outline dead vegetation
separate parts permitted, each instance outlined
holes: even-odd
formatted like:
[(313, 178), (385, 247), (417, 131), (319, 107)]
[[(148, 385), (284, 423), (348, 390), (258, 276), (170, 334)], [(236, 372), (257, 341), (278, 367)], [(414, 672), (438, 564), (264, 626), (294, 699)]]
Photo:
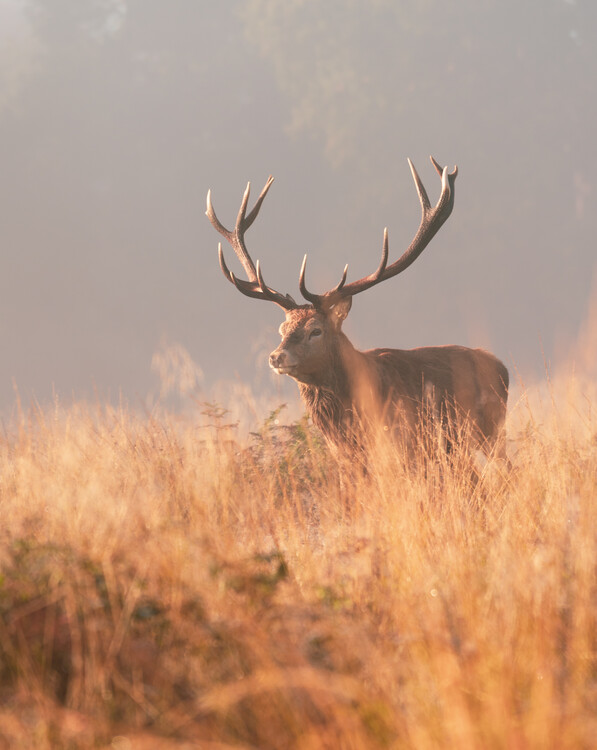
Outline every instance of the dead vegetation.
[(551, 384), (542, 400), (529, 390), (514, 404), (509, 426), (511, 471), (501, 461), (489, 461), (473, 482), (460, 454), (414, 464), (391, 452), (367, 460), (366, 471), (350, 471), (338, 465), (304, 421), (281, 429), (273, 415), (249, 441), (240, 441), (219, 406), (207, 405), (201, 418), (139, 417), (129, 411), (78, 405), (19, 415), (0, 442), (0, 748), (296, 748), (302, 750), (353, 748), (591, 748), (597, 735), (597, 433), (592, 386), (568, 380), (558, 388)]

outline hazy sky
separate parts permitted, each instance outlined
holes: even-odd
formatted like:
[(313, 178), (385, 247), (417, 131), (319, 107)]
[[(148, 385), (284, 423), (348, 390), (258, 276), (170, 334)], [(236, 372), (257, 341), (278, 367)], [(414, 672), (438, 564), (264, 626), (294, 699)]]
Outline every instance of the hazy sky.
[[(11, 413), (16, 382), (22, 401), (82, 398), (124, 398), (137, 407), (160, 393), (159, 369), (222, 399), (234, 383), (250, 382), (259, 393), (280, 387), (268, 372), (267, 355), (277, 344), (282, 312), (276, 305), (244, 298), (223, 278), (217, 262), (217, 235), (203, 214), (209, 187), (221, 221), (233, 224), (247, 179), (256, 196), (271, 172), (276, 179), (258, 220), (246, 237), (254, 259), (260, 258), (267, 283), (298, 298), (298, 273), (304, 252), (309, 252), (308, 285), (319, 292), (336, 283), (346, 262), (351, 280), (377, 267), (384, 225), (389, 227), (391, 258), (404, 251), (419, 223), (420, 209), (405, 158), (413, 159), (434, 201), (440, 186), (427, 155), (459, 168), (454, 213), (418, 261), (402, 275), (357, 297), (344, 329), (359, 348), (457, 343), (490, 348), (510, 366), (531, 374), (564, 355), (586, 317), (596, 262), (595, 217), (597, 151), (597, 4), (592, 0), (327, 0), (236, 0), (0, 0), (0, 200), (2, 208), (0, 413)], [(239, 275), (243, 272), (228, 249), (227, 260)]]

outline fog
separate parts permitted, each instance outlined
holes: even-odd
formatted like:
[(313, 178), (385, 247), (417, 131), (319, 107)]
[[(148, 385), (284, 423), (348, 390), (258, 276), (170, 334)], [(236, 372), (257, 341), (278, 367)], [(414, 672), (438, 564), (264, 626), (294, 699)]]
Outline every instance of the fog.
[[(277, 344), (282, 312), (276, 305), (243, 297), (224, 279), (217, 261), (218, 236), (204, 215), (208, 188), (221, 221), (233, 224), (248, 179), (255, 198), (271, 173), (276, 179), (246, 242), (271, 286), (298, 299), (298, 274), (304, 252), (309, 252), (308, 286), (319, 293), (336, 284), (347, 262), (350, 281), (372, 271), (378, 265), (384, 226), (389, 228), (391, 260), (403, 252), (417, 228), (421, 211), (406, 159), (412, 158), (434, 203), (441, 185), (427, 157), (459, 169), (453, 214), (416, 263), (401, 275), (356, 297), (344, 330), (358, 348), (459, 343), (490, 348), (514, 371), (532, 378), (568, 355), (581, 330), (590, 349), (594, 344), (585, 327), (597, 258), (594, 235), (597, 162), (597, 4), (590, 0), (479, 0), (400, 2), (393, 0), (249, 0), (217, 3), (191, 0), (0, 0), (0, 196), (2, 209), (0, 410), (5, 416), (15, 408), (15, 386), (23, 402), (98, 398), (144, 406), (164, 396), (173, 370), (180, 372), (187, 390), (221, 400), (240, 383), (249, 383), (256, 392), (297, 399), (293, 386), (268, 373), (267, 355)], [(225, 248), (228, 265), (242, 278), (242, 270), (230, 248)]]

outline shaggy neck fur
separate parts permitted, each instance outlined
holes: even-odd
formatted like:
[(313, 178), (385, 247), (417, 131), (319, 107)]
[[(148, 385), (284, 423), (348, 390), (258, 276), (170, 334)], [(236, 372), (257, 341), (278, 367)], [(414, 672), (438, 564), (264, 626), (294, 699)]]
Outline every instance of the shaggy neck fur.
[(340, 333), (337, 340), (338, 344), (331, 353), (325, 372), (318, 373), (317, 384), (300, 382), (298, 384), (301, 396), (314, 424), (320, 429), (326, 439), (333, 444), (352, 444), (355, 438), (353, 428), (358, 417), (356, 410), (358, 398), (356, 383), (368, 368), (366, 362), (366, 357), (355, 349), (343, 333)]

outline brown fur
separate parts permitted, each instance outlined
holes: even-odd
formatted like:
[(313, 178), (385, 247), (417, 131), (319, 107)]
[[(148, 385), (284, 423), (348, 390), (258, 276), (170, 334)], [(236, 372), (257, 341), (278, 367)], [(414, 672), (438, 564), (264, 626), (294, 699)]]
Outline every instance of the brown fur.
[(274, 302), (286, 311), (286, 320), (279, 329), (283, 341), (270, 356), (270, 366), (280, 374), (287, 374), (297, 380), (302, 398), (313, 420), (330, 443), (337, 446), (363, 445), (368, 437), (386, 431), (409, 442), (429, 417), (440, 426), (447, 447), (457, 437), (461, 426), (469, 423), (474, 441), (488, 453), (495, 449), (503, 455), (502, 430), (505, 418), (508, 389), (508, 372), (500, 361), (485, 351), (455, 346), (418, 348), (411, 350), (378, 349), (362, 352), (356, 350), (341, 331), (341, 326), (350, 309), (353, 296), (401, 273), (416, 260), (452, 212), (457, 168), (450, 172), (431, 157), (431, 161), (441, 180), (441, 195), (433, 208), (413, 163), (409, 162), (422, 210), (420, 225), (411, 243), (399, 258), (388, 265), (389, 252), (388, 233), (385, 229), (381, 260), (375, 272), (347, 284), (347, 265), (337, 286), (321, 295), (310, 293), (305, 282), (306, 255), (299, 276), (299, 286), (302, 296), (312, 304), (298, 305), (291, 297), (266, 286), (259, 263), (254, 264), (245, 245), (245, 232), (254, 223), (273, 180), (271, 175), (251, 211), (247, 214), (250, 186), (245, 189), (234, 230), (227, 229), (217, 218), (208, 192), (206, 213), (213, 226), (232, 246), (247, 275), (247, 280), (238, 279), (228, 268), (220, 244), (219, 259), (223, 274), (239, 291), (249, 297)]
[(302, 399), (313, 421), (329, 442), (336, 446), (353, 446), (361, 441), (362, 430), (383, 429), (407, 440), (414, 434), (425, 414), (440, 419), (444, 425), (446, 434), (455, 432), (464, 419), (470, 420), (474, 440), (487, 454), (496, 449), (503, 456), (503, 446), (500, 440), (505, 418), (508, 389), (508, 371), (501, 361), (486, 351), (458, 346), (423, 347), (410, 350), (376, 349), (361, 352), (356, 350), (341, 330), (341, 325), (351, 306), (348, 299), (325, 312), (306, 305), (286, 312), (286, 320), (279, 329), (283, 340), (269, 358), (272, 368), (297, 380)]

